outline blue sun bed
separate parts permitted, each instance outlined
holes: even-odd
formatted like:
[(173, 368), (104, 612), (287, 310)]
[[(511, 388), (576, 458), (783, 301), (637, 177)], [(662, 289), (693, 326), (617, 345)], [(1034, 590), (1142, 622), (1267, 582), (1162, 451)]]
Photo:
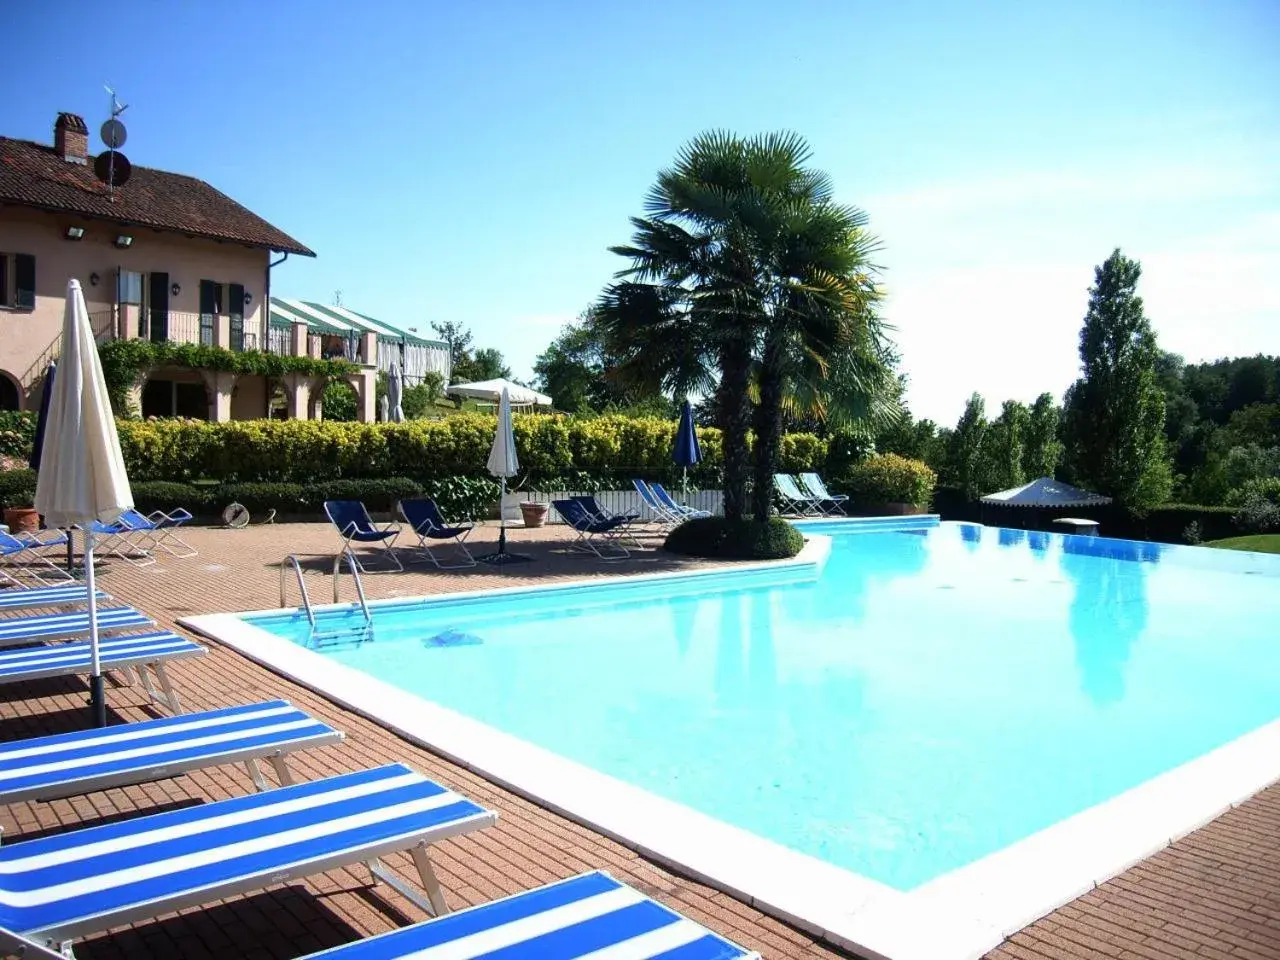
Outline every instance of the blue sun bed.
[[(95, 932), (361, 862), (400, 891), (438, 915), (448, 911), (426, 852), (427, 844), (494, 824), (496, 815), (401, 764), (394, 765), (0, 846), (0, 928), (54, 949)], [(380, 865), (379, 856), (409, 849), (427, 892), (428, 900)]]
[[(182, 712), (179, 700), (168, 679), (164, 664), (170, 659), (204, 655), (205, 650), (202, 646), (170, 632), (155, 632), (146, 634), (104, 638), (99, 643), (101, 669), (105, 671), (136, 670), (146, 694), (175, 714)], [(90, 641), (76, 641), (0, 652), (0, 684), (90, 673), (91, 668)], [(154, 690), (147, 673), (149, 667), (161, 684), (160, 691)]]
[[(10, 646), (87, 635), (90, 631), (89, 615), (87, 611), (46, 614), (0, 619), (0, 647)], [(100, 635), (108, 634), (141, 627), (155, 627), (155, 622), (137, 610), (130, 607), (110, 607), (97, 609), (97, 622)]]
[(593, 872), (351, 944), (311, 955), (303, 960), (433, 960), (437, 957), (461, 960), (483, 957), (501, 957), (505, 960), (568, 960), (608, 950), (607, 957), (631, 960), (663, 957), (682, 960), (732, 960), (759, 957), (604, 873)]
[[(66, 585), (60, 586), (15, 588), (0, 590), (0, 611), (10, 611), (67, 606), (87, 603), (87, 594), (84, 585)], [(109, 595), (99, 590), (97, 594), (98, 601), (111, 600)]]
[(342, 739), (342, 734), (281, 699), (207, 712), (87, 730), (0, 744), (0, 804), (36, 799), (47, 800), (177, 776), (194, 769), (243, 761), (256, 787), (267, 788), (256, 761), (263, 758), (272, 763), (283, 785), (293, 783), (283, 757), (290, 752), (336, 743)]

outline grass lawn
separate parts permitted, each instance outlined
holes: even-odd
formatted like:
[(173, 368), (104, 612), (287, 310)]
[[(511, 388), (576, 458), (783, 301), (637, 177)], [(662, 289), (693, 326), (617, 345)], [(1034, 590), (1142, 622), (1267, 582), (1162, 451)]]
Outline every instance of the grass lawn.
[(1207, 542), (1204, 546), (1226, 549), (1280, 554), (1280, 534), (1259, 534), (1261, 535), (1242, 536)]

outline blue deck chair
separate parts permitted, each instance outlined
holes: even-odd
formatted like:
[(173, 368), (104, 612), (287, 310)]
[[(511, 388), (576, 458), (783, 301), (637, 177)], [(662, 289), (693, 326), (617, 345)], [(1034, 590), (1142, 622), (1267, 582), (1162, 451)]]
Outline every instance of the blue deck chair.
[(684, 518), (674, 514), (663, 505), (651, 488), (644, 480), (636, 478), (632, 480), (633, 485), (649, 515), (651, 521), (664, 526), (673, 526), (683, 521)]
[[(435, 502), (428, 498), (415, 498), (398, 501), (397, 512), (418, 538), (418, 545), (415, 549), (439, 569), (457, 569), (475, 567), (477, 563), (464, 541), (471, 533), (475, 524), (450, 525), (444, 518)], [(452, 540), (452, 546), (459, 555), (458, 562), (447, 564), (442, 562), (435, 552), (432, 543), (442, 544)]]
[(198, 555), (198, 551), (183, 540), (178, 533), (178, 528), (193, 518), (186, 510), (179, 509), (171, 513), (156, 511), (147, 516), (134, 509), (123, 512), (118, 522), (129, 529), (131, 542), (140, 548), (143, 553), (154, 556), (154, 550), (162, 550), (176, 558), (190, 558)]
[[(175, 714), (181, 713), (181, 704), (168, 679), (164, 664), (169, 660), (205, 655), (205, 648), (173, 633), (165, 631), (145, 634), (102, 638), (99, 644), (101, 670), (105, 671), (135, 671), (147, 696)], [(88, 674), (91, 670), (91, 654), (89, 641), (76, 641), (11, 650), (0, 651), (0, 685), (48, 678)], [(148, 671), (155, 674), (161, 689), (153, 687)]]
[(53, 563), (50, 559), (39, 552), (41, 548), (53, 544), (0, 531), (0, 557), (4, 562), (4, 567), (0, 567), (0, 581), (23, 587), (22, 577), (26, 577), (40, 585), (46, 586), (60, 582), (64, 583), (74, 579), (71, 573)]
[(642, 549), (643, 545), (639, 541), (634, 530), (634, 525), (642, 519), (642, 514), (638, 511), (631, 511), (624, 513), (614, 513), (604, 508), (598, 501), (594, 495), (586, 494), (569, 497), (582, 504), (591, 515), (600, 520), (611, 520), (616, 519), (622, 521), (619, 530), (618, 539), (637, 549)]
[(803, 491), (815, 498), (820, 508), (828, 515), (844, 515), (844, 506), (849, 499), (847, 495), (831, 493), (820, 475), (814, 472), (808, 472), (797, 475)]
[(243, 761), (255, 786), (260, 790), (269, 788), (257, 761), (270, 761), (282, 786), (293, 782), (285, 757), (292, 752), (341, 742), (342, 734), (283, 700), (279, 700), (224, 709), (0, 744), (0, 804), (37, 799), (44, 801), (174, 777), (196, 769)]
[[(87, 603), (87, 595), (85, 587), (78, 585), (59, 585), (46, 587), (19, 587), (0, 590), (0, 612), (81, 605)], [(99, 590), (95, 592), (99, 602), (112, 599), (109, 594)]]
[(774, 481), (775, 490), (782, 502), (782, 513), (797, 516), (823, 516), (823, 512), (813, 496), (800, 490), (794, 478), (788, 474), (774, 474)]
[(573, 499), (553, 500), (552, 505), (564, 520), (578, 535), (570, 549), (591, 554), (604, 561), (622, 560), (630, 556), (629, 550), (619, 541), (626, 522), (623, 518), (601, 519), (591, 514), (581, 502)]
[(98, 554), (115, 556), (137, 566), (147, 566), (155, 563), (155, 557), (146, 547), (145, 541), (138, 536), (140, 532), (120, 519), (109, 523), (104, 523), (96, 520), (81, 529), (89, 529), (95, 536), (95, 548)]
[[(392, 547), (401, 530), (395, 522), (380, 527), (373, 522), (362, 502), (351, 500), (331, 500), (324, 503), (324, 511), (343, 540), (341, 551), (346, 551), (357, 545), (364, 545), (381, 551), (398, 572), (403, 570), (403, 565)], [(352, 551), (351, 559), (362, 572), (366, 572), (364, 567)]]
[[(373, 874), (436, 916), (448, 912), (426, 845), (492, 825), (498, 816), (399, 763), (368, 770), (0, 846), (0, 927), (49, 948), (67, 948), (77, 939), (120, 925), (219, 900), (364, 861)], [(410, 851), (426, 891), (426, 898), (380, 864), (379, 857), (398, 851)]]
[(680, 522), (690, 519), (712, 517), (711, 512), (705, 510), (697, 509), (679, 503), (660, 483), (654, 482), (650, 486), (654, 494), (669, 512), (678, 517)]
[(652, 960), (659, 957), (686, 960), (759, 960), (759, 955), (724, 938), (599, 870), (350, 944), (310, 955), (302, 960), (404, 960), (435, 955), (432, 948), (453, 960), (474, 960), (479, 957), (500, 956), (506, 960), (566, 960), (577, 957), (604, 955), (632, 960)]
[[(76, 611), (33, 615), (0, 619), (0, 647), (5, 647), (88, 635), (91, 631), (88, 611)], [(100, 635), (113, 634), (132, 629), (156, 626), (155, 622), (139, 611), (130, 607), (105, 607), (97, 610), (97, 622)]]

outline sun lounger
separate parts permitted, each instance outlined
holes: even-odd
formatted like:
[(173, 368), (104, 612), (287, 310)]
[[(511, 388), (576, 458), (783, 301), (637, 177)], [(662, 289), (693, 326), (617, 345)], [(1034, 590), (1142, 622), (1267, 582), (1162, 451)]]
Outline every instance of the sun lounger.
[(782, 501), (783, 512), (791, 515), (804, 516), (822, 516), (823, 512), (813, 496), (800, 490), (794, 478), (788, 474), (774, 474), (774, 488)]
[(149, 515), (144, 515), (136, 510), (124, 511), (119, 520), (131, 533), (125, 537), (145, 555), (153, 556), (155, 550), (163, 550), (175, 558), (190, 558), (198, 555), (198, 551), (183, 540), (178, 534), (177, 529), (193, 518), (187, 510), (179, 509), (169, 513), (157, 510)]
[(648, 483), (637, 478), (632, 481), (635, 489), (640, 496), (643, 504), (649, 513), (652, 521), (665, 526), (671, 526), (683, 522), (684, 518), (673, 514), (665, 507), (653, 492)]
[[(55, 948), (100, 931), (364, 861), (377, 877), (436, 915), (448, 912), (427, 853), (428, 844), (494, 824), (496, 815), (401, 764), (374, 769), (0, 846), (0, 927), (33, 941)], [(381, 855), (410, 850), (427, 898), (380, 865)]]
[(18, 586), (24, 585), (18, 577), (27, 576), (40, 585), (70, 581), (74, 577), (65, 569), (58, 566), (38, 551), (41, 547), (53, 545), (45, 541), (27, 537), (19, 537), (0, 530), (0, 557), (5, 563), (5, 568), (0, 568), (0, 579)]
[(614, 513), (604, 508), (598, 501), (594, 495), (576, 495), (569, 498), (577, 501), (583, 505), (587, 512), (597, 519), (606, 521), (615, 520), (620, 520), (618, 539), (637, 549), (643, 548), (634, 531), (634, 526), (642, 517), (641, 512)]
[(603, 872), (592, 872), (347, 945), (313, 954), (302, 960), (433, 960), (471, 960), (482, 957), (501, 957), (505, 960), (568, 960), (581, 957), (607, 957), (619, 960), (648, 960), (658, 957), (683, 960), (759, 960), (759, 955), (733, 943)]
[(114, 787), (174, 777), (195, 769), (244, 761), (254, 784), (260, 791), (268, 786), (258, 766), (259, 758), (271, 762), (283, 786), (293, 782), (284, 758), (289, 752), (337, 743), (343, 734), (284, 701), (279, 700), (181, 716), (93, 729), (0, 744), (0, 803), (74, 796)]
[[(88, 611), (80, 611), (34, 615), (0, 619), (0, 647), (9, 646), (88, 635), (91, 631)], [(97, 609), (97, 622), (100, 635), (138, 628), (155, 626), (155, 622), (132, 607), (107, 607)]]
[(712, 515), (709, 511), (692, 508), (680, 503), (659, 483), (654, 482), (650, 486), (651, 490), (664, 507), (681, 522), (689, 519), (706, 518)]
[[(391, 523), (382, 528), (374, 524), (362, 502), (350, 500), (333, 500), (324, 502), (324, 511), (343, 539), (342, 551), (350, 550), (357, 545), (366, 545), (372, 548), (380, 548), (398, 572), (403, 570), (403, 565), (394, 552), (393, 545), (400, 532), (398, 525)], [(349, 555), (362, 571), (366, 571), (353, 552)]]
[[(46, 587), (23, 587), (0, 590), (0, 612), (69, 606), (87, 603), (87, 594), (84, 586), (76, 585), (61, 585)], [(97, 596), (99, 602), (111, 599), (109, 595), (99, 590)]]
[(806, 492), (815, 498), (823, 512), (829, 515), (844, 515), (844, 505), (849, 499), (847, 495), (839, 494), (831, 494), (822, 478), (815, 472), (800, 473), (798, 478), (802, 487), (802, 492)]
[[(181, 712), (181, 705), (168, 679), (164, 664), (171, 659), (204, 655), (206, 651), (202, 646), (170, 632), (155, 632), (147, 634), (104, 638), (99, 643), (101, 669), (105, 672), (135, 670), (147, 695), (176, 715)], [(54, 677), (87, 674), (91, 671), (90, 645), (87, 640), (0, 651), (0, 684), (19, 682)], [(148, 675), (148, 667), (157, 676), (161, 689), (155, 690)]]
[(624, 518), (602, 519), (596, 517), (577, 499), (552, 500), (552, 505), (564, 520), (578, 535), (570, 549), (590, 553), (602, 560), (609, 561), (626, 559), (630, 555), (629, 550), (619, 541), (628, 521)]
[[(433, 500), (426, 498), (416, 498), (398, 501), (397, 511), (420, 541), (417, 550), (439, 569), (455, 569), (475, 566), (477, 562), (464, 542), (473, 529), (474, 524), (451, 525), (444, 518)], [(436, 554), (431, 542), (441, 543), (453, 540), (453, 546), (459, 554), (458, 563), (444, 564)]]
[(136, 566), (148, 566), (155, 563), (155, 557), (146, 547), (145, 542), (139, 542), (138, 532), (121, 520), (105, 523), (95, 520), (79, 529), (91, 531), (95, 538), (95, 548), (98, 555), (113, 555)]

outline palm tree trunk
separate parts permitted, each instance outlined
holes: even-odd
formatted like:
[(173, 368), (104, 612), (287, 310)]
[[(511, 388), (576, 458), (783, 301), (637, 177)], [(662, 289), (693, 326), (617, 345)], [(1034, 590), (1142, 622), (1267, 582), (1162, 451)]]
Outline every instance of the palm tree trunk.
[(763, 524), (768, 522), (772, 506), (773, 477), (776, 470), (781, 443), (782, 421), (781, 413), (784, 382), (782, 368), (783, 338), (771, 336), (766, 340), (760, 366), (759, 402), (755, 410), (754, 485), (752, 497), (752, 511), (755, 522)]
[(722, 353), (721, 405), (720, 414), (722, 435), (724, 470), (724, 510), (726, 518), (731, 521), (742, 520), (746, 514), (747, 502), (747, 483), (749, 474), (748, 439), (749, 422), (748, 391), (750, 360), (750, 344), (744, 339), (727, 344)]

